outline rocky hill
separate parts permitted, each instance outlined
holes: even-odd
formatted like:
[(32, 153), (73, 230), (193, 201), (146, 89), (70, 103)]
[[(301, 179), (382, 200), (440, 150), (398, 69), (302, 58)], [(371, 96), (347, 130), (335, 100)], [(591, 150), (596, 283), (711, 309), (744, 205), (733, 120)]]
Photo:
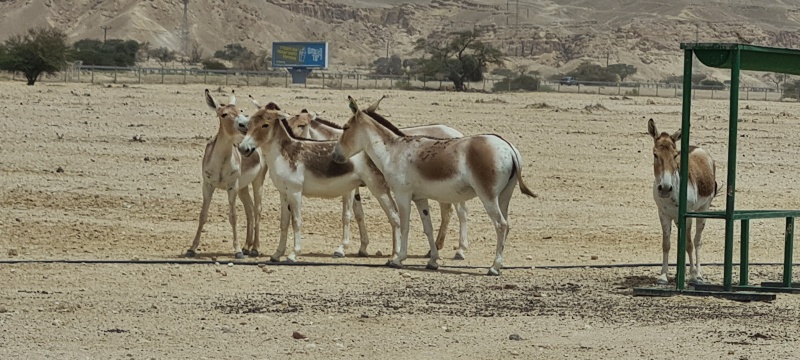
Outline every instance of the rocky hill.
[[(502, 49), (508, 56), (510, 67), (524, 65), (547, 74), (568, 71), (584, 61), (634, 64), (640, 71), (631, 80), (655, 81), (681, 72), (681, 53), (677, 44), (682, 41), (745, 41), (763, 45), (800, 47), (800, 0), (663, 0), (656, 2), (628, 0), (276, 0), (189, 0), (190, 39), (198, 41), (208, 55), (230, 43), (239, 42), (251, 49), (270, 48), (272, 41), (323, 40), (331, 43), (332, 66), (339, 69), (365, 66), (388, 51), (403, 57), (411, 57), (414, 40), (426, 36), (440, 36), (450, 31), (478, 28), (484, 30), (485, 40)], [(183, 0), (80, 0), (70, 1), (38, 0), (0, 0), (0, 40), (29, 27), (47, 24), (65, 29), (72, 40), (102, 37), (106, 26), (108, 38), (132, 39), (180, 50)], [(704, 69), (708, 74), (721, 80), (727, 78), (724, 72)], [(750, 76), (744, 80), (760, 86), (757, 76)]]

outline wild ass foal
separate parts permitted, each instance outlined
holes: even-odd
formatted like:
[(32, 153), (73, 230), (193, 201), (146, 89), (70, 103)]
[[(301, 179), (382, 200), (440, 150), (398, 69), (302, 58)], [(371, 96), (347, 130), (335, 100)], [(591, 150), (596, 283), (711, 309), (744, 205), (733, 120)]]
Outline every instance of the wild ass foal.
[[(233, 245), (236, 258), (243, 258), (245, 254), (258, 257), (261, 190), (267, 171), (266, 163), (261, 154), (243, 159), (236, 149), (237, 143), (242, 136), (239, 129), (246, 125), (247, 118), (242, 115), (236, 106), (236, 97), (232, 94), (228, 104), (219, 104), (206, 89), (205, 98), (207, 105), (216, 112), (219, 122), (218, 132), (207, 144), (202, 163), (203, 185), (203, 203), (200, 214), (198, 228), (191, 247), (185, 255), (193, 258), (200, 243), (200, 238), (203, 227), (207, 221), (209, 208), (214, 190), (218, 188), (226, 190), (228, 194), (229, 210), (229, 219), (233, 232)], [(243, 203), (247, 222), (245, 249), (240, 248), (236, 230), (236, 202), (237, 193)], [(251, 199), (248, 188), (251, 183), (253, 188), (253, 198)]]
[[(401, 230), (401, 243), (395, 244), (395, 254), (391, 260), (391, 265), (400, 266), (407, 256), (410, 203), (414, 200), (425, 202), (429, 199), (447, 203), (464, 202), (477, 196), (494, 224), (497, 235), (496, 257), (488, 272), (489, 275), (499, 275), (502, 265), (504, 248), (509, 229), (508, 218), (508, 208), (511, 197), (518, 181), (522, 192), (528, 196), (536, 197), (523, 182), (520, 155), (515, 147), (497, 135), (480, 135), (451, 139), (440, 139), (417, 136), (407, 136), (388, 121), (376, 113), (361, 111), (352, 97), (348, 97), (353, 115), (344, 127), (344, 131), (334, 150), (334, 159), (338, 162), (345, 162), (349, 157), (365, 153), (373, 160), (384, 175), (395, 197), (400, 214)], [(438, 269), (438, 249), (430, 239), (431, 256), (427, 265), (428, 269)]]
[(399, 228), (400, 224), (396, 206), (383, 175), (367, 156), (357, 156), (337, 164), (332, 158), (332, 152), (336, 142), (301, 139), (294, 138), (286, 120), (289, 116), (274, 110), (262, 109), (250, 117), (247, 133), (239, 146), (239, 150), (247, 156), (261, 148), (267, 161), (270, 177), (280, 194), (281, 200), (281, 236), (278, 249), (270, 260), (277, 261), (285, 253), (289, 221), (292, 220), (294, 239), (294, 247), (286, 258), (290, 261), (296, 261), (296, 256), (301, 251), (302, 196), (324, 198), (331, 198), (351, 194), (353, 190), (365, 184), (378, 201), (389, 219), (393, 232), (393, 241), (399, 241)]
[[(680, 179), (679, 171), (680, 159), (676, 143), (681, 137), (681, 129), (671, 135), (666, 132), (658, 133), (654, 120), (650, 119), (648, 123), (648, 132), (654, 140), (653, 154), (654, 158), (654, 171), (653, 196), (657, 207), (662, 229), (662, 238), (663, 260), (661, 273), (657, 280), (658, 284), (668, 284), (668, 262), (670, 246), (670, 237), (673, 221), (677, 224), (678, 216), (679, 189)], [(715, 180), (715, 163), (709, 154), (699, 147), (689, 146), (689, 161), (687, 195), (687, 211), (704, 211), (708, 210), (713, 199), (717, 194), (717, 184)], [(705, 219), (696, 219), (695, 238), (691, 238), (692, 218), (686, 220), (686, 248), (690, 266), (689, 283), (702, 283), (702, 276), (700, 265), (701, 236), (705, 225)], [(693, 257), (693, 247), (695, 252)]]
[[(301, 113), (289, 119), (288, 123), (296, 136), (306, 138), (318, 140), (339, 140), (343, 131), (341, 126), (318, 117), (316, 113), (311, 113), (304, 109)], [(444, 125), (434, 124), (402, 128), (403, 133), (412, 136), (426, 136), (440, 138), (456, 138), (463, 137), (463, 133)], [(454, 256), (455, 260), (465, 260), (465, 252), (468, 246), (467, 231), (467, 209), (465, 203), (461, 202), (455, 205), (460, 224), (459, 247)], [(439, 202), (442, 218), (435, 244), (439, 251), (443, 248), (452, 212), (452, 204)], [(355, 204), (350, 207), (354, 209), (356, 219), (361, 227), (363, 220), (363, 209), (358, 191), (356, 189)], [(432, 226), (425, 223), (430, 221), (428, 208), (419, 209), (426, 236), (432, 238)], [(385, 96), (383, 96), (366, 110), (374, 113)], [(425, 204), (415, 203), (419, 206), (425, 206)], [(426, 255), (430, 257), (430, 252)]]

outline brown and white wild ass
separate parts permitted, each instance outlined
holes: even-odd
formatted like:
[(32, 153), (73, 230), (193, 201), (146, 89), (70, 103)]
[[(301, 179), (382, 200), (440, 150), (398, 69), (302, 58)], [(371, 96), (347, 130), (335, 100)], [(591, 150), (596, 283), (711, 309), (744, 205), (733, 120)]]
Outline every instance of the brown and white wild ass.
[(289, 116), (276, 110), (262, 109), (250, 117), (247, 127), (247, 133), (239, 145), (239, 150), (248, 157), (259, 148), (263, 151), (269, 167), (269, 175), (280, 194), (281, 202), (281, 234), (278, 249), (270, 259), (277, 262), (285, 252), (289, 222), (292, 221), (294, 237), (294, 246), (287, 257), (288, 261), (295, 261), (301, 249), (302, 197), (333, 198), (351, 194), (359, 186), (366, 185), (382, 207), (388, 218), (393, 231), (393, 242), (399, 241), (399, 228), (400, 224), (396, 206), (383, 175), (367, 156), (356, 156), (349, 160), (338, 163), (333, 161), (332, 154), (336, 142), (330, 141), (318, 141), (295, 138), (286, 121)]
[[(208, 211), (214, 190), (218, 188), (227, 191), (229, 207), (229, 221), (232, 228), (234, 253), (236, 258), (243, 258), (245, 254), (258, 257), (259, 241), (259, 230), (261, 199), (261, 191), (267, 171), (266, 163), (260, 152), (256, 155), (243, 159), (236, 149), (238, 142), (243, 136), (239, 129), (245, 127), (248, 119), (242, 115), (236, 105), (236, 96), (232, 94), (228, 104), (219, 104), (206, 88), (205, 99), (208, 106), (216, 112), (219, 122), (218, 132), (206, 145), (202, 166), (203, 186), (202, 184), (203, 200), (197, 231), (191, 247), (185, 255), (193, 258), (200, 243), (201, 232), (208, 218)], [(247, 223), (247, 229), (245, 247), (241, 248), (237, 237), (236, 224), (237, 218), (235, 201), (238, 194), (243, 204)], [(249, 187), (252, 183), (253, 198), (250, 197)]]
[[(400, 213), (401, 231), (401, 243), (395, 244), (395, 254), (390, 261), (392, 265), (401, 266), (407, 255), (410, 205), (411, 201), (427, 202), (427, 199), (448, 203), (461, 203), (477, 196), (481, 201), (496, 230), (497, 238), (496, 257), (488, 272), (489, 275), (499, 275), (502, 267), (504, 246), (509, 231), (508, 208), (514, 189), (519, 181), (521, 191), (528, 196), (536, 197), (523, 182), (520, 154), (512, 144), (497, 135), (480, 135), (451, 139), (439, 139), (420, 136), (408, 136), (380, 115), (359, 109), (354, 99), (348, 96), (353, 115), (344, 127), (344, 131), (334, 150), (334, 159), (338, 162), (345, 162), (348, 158), (365, 153), (373, 160), (385, 177), (394, 196)], [(426, 268), (438, 269), (438, 250), (433, 242), (429, 240), (431, 255)]]
[[(341, 126), (321, 118), (315, 113), (303, 109), (300, 114), (293, 116), (288, 122), (295, 135), (299, 137), (317, 140), (339, 140), (343, 131)], [(411, 136), (427, 136), (445, 139), (463, 137), (462, 133), (448, 126), (436, 124), (401, 128), (404, 133)], [(455, 205), (460, 224), (459, 246), (453, 258), (457, 260), (463, 260), (468, 246), (467, 230), (468, 216), (466, 204), (462, 202)], [(443, 248), (453, 208), (452, 204), (440, 202), (441, 221), (436, 240), (436, 246), (439, 251)], [(362, 205), (360, 199), (360, 193), (356, 189), (355, 202), (351, 207), (354, 211), (360, 227), (364, 217)], [(418, 209), (424, 216), (422, 218), (424, 231), (427, 237), (432, 237), (432, 225), (424, 224), (425, 220), (430, 221), (427, 215), (430, 213), (429, 209)], [(375, 112), (385, 96), (382, 96), (366, 110)]]
[[(661, 273), (657, 280), (658, 284), (668, 284), (668, 262), (670, 246), (670, 236), (673, 222), (678, 223), (678, 213), (680, 174), (680, 153), (676, 145), (681, 137), (681, 129), (671, 135), (666, 132), (658, 133), (654, 120), (650, 119), (648, 123), (648, 132), (654, 140), (653, 152), (654, 160), (653, 167), (654, 171), (653, 196), (657, 206), (662, 230), (662, 238), (663, 260)], [(687, 193), (687, 211), (707, 211), (718, 191), (717, 184), (715, 180), (715, 163), (710, 154), (703, 149), (695, 146), (689, 146), (689, 161)], [(695, 238), (691, 239), (692, 217), (686, 220), (686, 249), (690, 266), (690, 272), (687, 282), (692, 283), (702, 283), (702, 275), (700, 264), (701, 237), (705, 224), (705, 219), (696, 219)]]

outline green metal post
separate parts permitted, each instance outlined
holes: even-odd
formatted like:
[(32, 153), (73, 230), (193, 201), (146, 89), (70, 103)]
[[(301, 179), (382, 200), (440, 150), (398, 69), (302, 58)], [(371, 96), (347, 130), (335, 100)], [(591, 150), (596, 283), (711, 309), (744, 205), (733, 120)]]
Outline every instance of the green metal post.
[(688, 163), (690, 128), (691, 105), (692, 66), (693, 58), (693, 50), (687, 48), (684, 53), (683, 107), (682, 112), (680, 174), (679, 197), (678, 235), (676, 281), (676, 290), (682, 290), (685, 288), (686, 254), (686, 243), (687, 239), (686, 234), (687, 191), (688, 181)]
[(787, 217), (786, 220), (785, 239), (784, 258), (783, 286), (788, 288), (792, 286), (792, 274), (793, 246), (794, 224), (794, 217)]
[(750, 219), (742, 219), (741, 222), (741, 230), (740, 257), (740, 278), (739, 285), (744, 286), (748, 285), (749, 269), (749, 237)]
[(737, 152), (738, 108), (739, 86), (740, 73), (741, 53), (738, 47), (731, 51), (731, 74), (730, 97), (729, 122), (728, 157), (728, 166), (726, 200), (725, 236), (723, 287), (723, 291), (732, 291), (733, 244), (734, 228), (735, 223), (733, 218), (735, 209), (735, 187)]

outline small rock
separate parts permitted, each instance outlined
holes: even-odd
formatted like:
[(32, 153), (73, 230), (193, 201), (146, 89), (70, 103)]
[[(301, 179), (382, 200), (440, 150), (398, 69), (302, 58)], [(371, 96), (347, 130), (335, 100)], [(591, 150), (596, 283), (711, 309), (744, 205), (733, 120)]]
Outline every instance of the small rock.
[(402, 277), (407, 278), (411, 278), (414, 276), (411, 274), (406, 272), (402, 272), (401, 275)]
[(367, 313), (366, 313), (362, 313), (360, 317), (365, 319), (370, 317), (369, 316)]
[(308, 343), (310, 344), (305, 345), (305, 349), (307, 350), (311, 350), (316, 349), (317, 345), (313, 343)]
[(296, 339), (306, 339), (307, 337), (307, 336), (296, 331), (294, 331), (292, 335), (293, 338)]
[(519, 352), (515, 350), (511, 350), (510, 353), (513, 356), (518, 356), (519, 354)]
[(233, 267), (235, 265), (231, 262), (230, 262), (226, 265), (229, 267)]
[(223, 271), (222, 271), (219, 273), (223, 276), (227, 276), (227, 272)]
[(517, 289), (518, 287), (518, 285), (514, 284), (505, 284), (503, 287), (503, 289), (508, 289), (506, 290), (513, 289)]
[(258, 267), (262, 269), (264, 269), (266, 266), (266, 264), (262, 263), (261, 264), (257, 264), (257, 268)]
[(141, 260), (137, 257), (134, 257), (130, 260), (133, 261), (138, 261)]
[(220, 269), (219, 268), (215, 269), (216, 272), (219, 273), (223, 270)]
[(0, 313), (6, 313), (10, 311), (7, 308), (0, 306)]
[(8, 252), (8, 256), (13, 257), (13, 256), (17, 256), (18, 255), (18, 251), (15, 249), (9, 249)]
[(516, 341), (521, 341), (522, 339), (520, 335), (516, 334), (513, 334), (509, 335), (509, 340)]
[(215, 260), (214, 264), (215, 266), (219, 266), (220, 265), (218, 261), (217, 263)]
[(526, 260), (533, 260), (533, 257), (531, 255), (527, 255), (529, 256), (526, 256)]
[(18, 222), (19, 222), (23, 221), (19, 218), (14, 219)]
[(380, 251), (378, 251), (374, 254), (378, 257), (384, 256), (383, 255), (381, 251)]
[(729, 350), (728, 353), (728, 355), (734, 355), (735, 353), (735, 351), (733, 350)]
[(56, 173), (64, 173), (64, 169), (63, 168), (59, 166), (56, 170)]
[(592, 259), (590, 260), (598, 260), (598, 256), (594, 255), (593, 254), (590, 258)]
[(144, 160), (145, 161), (147, 162), (150, 161), (150, 157), (145, 157)]

